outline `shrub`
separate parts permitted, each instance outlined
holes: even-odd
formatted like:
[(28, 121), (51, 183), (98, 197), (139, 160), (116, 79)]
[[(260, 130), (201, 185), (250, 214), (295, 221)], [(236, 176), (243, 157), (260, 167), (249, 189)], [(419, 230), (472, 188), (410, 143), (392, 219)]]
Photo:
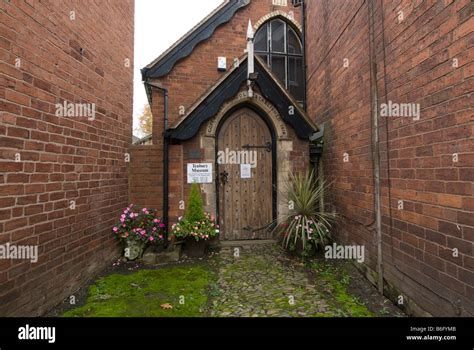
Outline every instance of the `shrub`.
[(186, 218), (180, 218), (180, 221), (172, 226), (172, 234), (179, 238), (185, 238), (192, 237), (197, 241), (204, 240), (208, 240), (218, 235), (219, 231), (219, 226), (215, 224), (214, 218), (208, 213), (204, 213), (204, 218), (198, 221), (192, 221)]
[(331, 223), (335, 219), (335, 214), (322, 212), (319, 207), (320, 201), (327, 186), (324, 182), (318, 184), (313, 171), (309, 171), (304, 174), (291, 174), (287, 182), (285, 200), (286, 203), (292, 203), (294, 207), (290, 213), (280, 216), (278, 221), (281, 223), (275, 228), (282, 234), (284, 248), (294, 248), (300, 241), (304, 252), (308, 252), (308, 244), (322, 247), (329, 243)]
[(116, 239), (123, 242), (132, 241), (136, 241), (148, 244), (155, 244), (163, 242), (163, 231), (165, 227), (160, 218), (156, 214), (156, 210), (145, 208), (135, 211), (133, 203), (123, 211), (119, 220), (112, 230)]
[(188, 199), (188, 206), (187, 206), (184, 218), (179, 218), (179, 222), (172, 226), (172, 234), (178, 238), (184, 238), (193, 237), (197, 241), (209, 239), (216, 236), (219, 232), (219, 228), (211, 214), (203, 212), (203, 203), (199, 185), (197, 184), (193, 184)]
[(196, 221), (200, 221), (205, 218), (202, 198), (201, 194), (200, 187), (197, 183), (192, 183), (191, 190), (188, 199), (188, 204), (186, 209), (185, 218), (191, 222)]

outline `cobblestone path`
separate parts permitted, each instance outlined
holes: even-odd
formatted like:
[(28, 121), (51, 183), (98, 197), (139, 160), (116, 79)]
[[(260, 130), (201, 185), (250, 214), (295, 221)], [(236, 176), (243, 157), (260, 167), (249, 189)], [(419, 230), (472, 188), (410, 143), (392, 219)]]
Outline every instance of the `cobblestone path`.
[(351, 277), (346, 273), (320, 263), (314, 262), (309, 266), (305, 266), (294, 259), (289, 259), (278, 245), (264, 245), (246, 246), (238, 248), (223, 248), (219, 253), (215, 253), (209, 262), (211, 266), (217, 273), (217, 280), (211, 287), (210, 293), (209, 310), (210, 316), (227, 317), (306, 317), (402, 315), (389, 301), (380, 296), (377, 302), (381, 305), (376, 312), (369, 310), (363, 301), (347, 292), (348, 287)]

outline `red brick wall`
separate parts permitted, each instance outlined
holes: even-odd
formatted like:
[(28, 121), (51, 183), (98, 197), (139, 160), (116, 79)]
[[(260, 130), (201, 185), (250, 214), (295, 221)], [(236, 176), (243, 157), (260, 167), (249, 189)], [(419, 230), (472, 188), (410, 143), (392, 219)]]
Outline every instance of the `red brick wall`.
[[(402, 293), (407, 311), (419, 314), (426, 312), (440, 316), (474, 316), (474, 261), (473, 257), (474, 223), (473, 188), (474, 170), (472, 94), (474, 85), (473, 70), (474, 64), (472, 4), (468, 0), (444, 1), (385, 1), (375, 0), (375, 40), (377, 71), (377, 86), (380, 102), (417, 103), (421, 104), (421, 117), (418, 122), (408, 118), (380, 118), (382, 189), (384, 275), (388, 283), (386, 293), (395, 298)], [(334, 1), (308, 0), (308, 69), (309, 113), (316, 122), (327, 124), (323, 163), (325, 176), (335, 179), (330, 201), (340, 216), (337, 232), (340, 241), (365, 245), (367, 250), (366, 265), (374, 271), (377, 258), (375, 247), (373, 167), (370, 93), (368, 1)], [(453, 248), (459, 249), (459, 257), (453, 257)], [(349, 162), (344, 163), (343, 154), (349, 154)], [(403, 21), (398, 22), (399, 12), (403, 11)], [(399, 200), (403, 201), (403, 210), (398, 209)], [(453, 162), (453, 154), (458, 154), (458, 162)]]
[[(125, 155), (132, 136), (132, 100), (134, 9), (132, 0), (98, 2), (90, 0), (58, 1), (28, 1), (13, 0), (0, 2), (0, 244), (39, 245), (39, 261), (35, 264), (22, 260), (0, 260), (0, 315), (41, 315), (70, 295), (119, 254), (109, 229), (120, 211), (128, 203), (127, 167)], [(93, 121), (83, 117), (55, 117), (56, 103), (96, 103), (96, 115)], [(71, 200), (75, 201), (76, 207), (73, 211), (69, 206)], [(15, 154), (20, 154), (20, 162), (15, 162)], [(75, 20), (70, 19), (74, 10)]]

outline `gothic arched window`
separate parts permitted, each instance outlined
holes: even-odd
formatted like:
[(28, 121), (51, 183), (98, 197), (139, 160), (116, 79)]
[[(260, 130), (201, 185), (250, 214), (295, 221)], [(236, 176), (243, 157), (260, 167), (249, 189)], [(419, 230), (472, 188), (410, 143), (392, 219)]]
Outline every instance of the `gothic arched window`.
[(303, 53), (301, 41), (295, 30), (286, 22), (280, 19), (275, 19), (266, 23), (260, 27), (255, 36), (255, 53), (270, 67), (273, 72), (297, 101), (304, 102), (304, 82)]

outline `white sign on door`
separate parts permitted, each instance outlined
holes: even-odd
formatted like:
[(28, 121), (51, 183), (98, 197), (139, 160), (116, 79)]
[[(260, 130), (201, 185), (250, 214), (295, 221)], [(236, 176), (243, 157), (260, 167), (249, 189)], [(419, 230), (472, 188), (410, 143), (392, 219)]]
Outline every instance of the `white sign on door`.
[(187, 166), (187, 180), (188, 184), (197, 183), (204, 184), (208, 184), (213, 182), (213, 176), (212, 163), (188, 163)]
[(241, 164), (241, 178), (244, 179), (248, 179), (252, 178), (252, 168), (251, 164)]

